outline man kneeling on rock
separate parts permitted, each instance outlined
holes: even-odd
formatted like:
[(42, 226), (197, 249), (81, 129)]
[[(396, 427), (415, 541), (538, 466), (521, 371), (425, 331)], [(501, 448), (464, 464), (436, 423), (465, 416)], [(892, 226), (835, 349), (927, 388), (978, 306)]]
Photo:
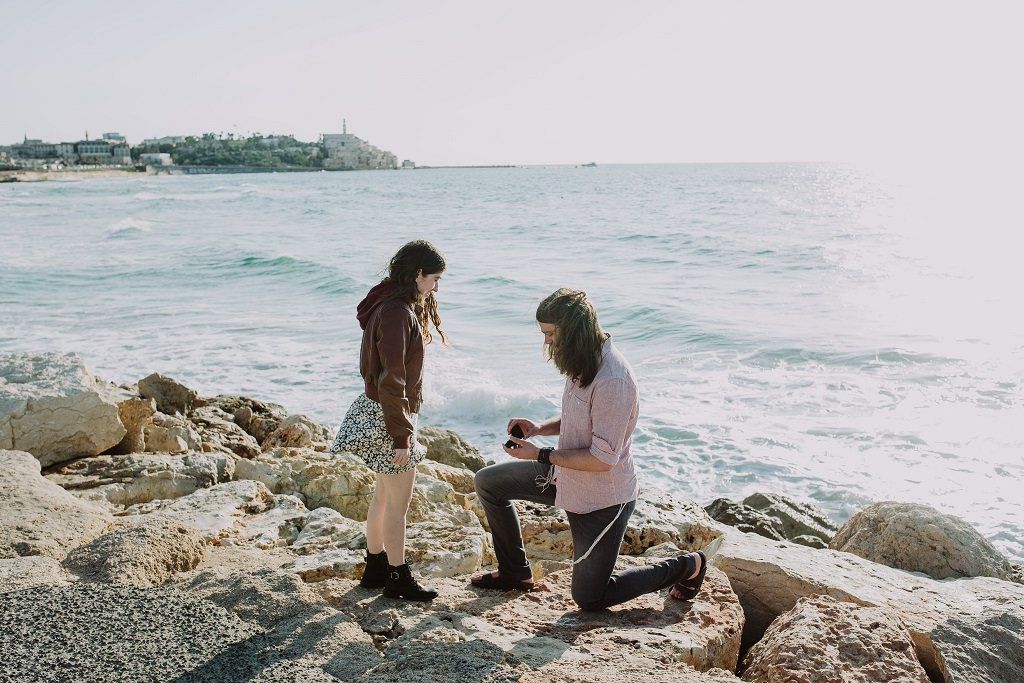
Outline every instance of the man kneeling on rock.
[[(539, 423), (516, 417), (507, 424), (511, 437), (504, 450), (516, 460), (492, 465), (477, 471), (474, 484), (490, 524), (499, 570), (472, 576), (471, 584), (480, 588), (530, 590), (533, 586), (531, 565), (527, 559), (514, 500), (524, 500), (560, 507), (567, 512), (574, 548), (571, 589), (573, 599), (583, 610), (598, 610), (671, 586), (673, 598), (688, 600), (696, 597), (705, 576), (708, 558), (704, 552), (688, 553), (651, 565), (638, 567), (613, 575), (614, 566), (638, 493), (638, 482), (630, 450), (631, 436), (637, 422), (639, 405), (637, 387), (632, 369), (599, 325), (596, 311), (584, 292), (561, 288), (542, 301), (535, 313), (548, 356), (566, 378), (560, 415)], [(529, 437), (559, 435), (558, 449), (536, 447)]]

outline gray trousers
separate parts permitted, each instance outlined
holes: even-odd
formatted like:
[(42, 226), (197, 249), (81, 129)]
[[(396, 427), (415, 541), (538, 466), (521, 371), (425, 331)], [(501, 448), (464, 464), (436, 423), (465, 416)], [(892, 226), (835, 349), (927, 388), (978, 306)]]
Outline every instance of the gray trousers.
[[(630, 501), (623, 506), (615, 505), (584, 514), (567, 513), (573, 544), (574, 559), (571, 587), (572, 598), (583, 611), (599, 610), (666, 587), (675, 581), (686, 567), (686, 560), (671, 558), (655, 564), (630, 569), (613, 575), (614, 567), (635, 501)], [(547, 468), (538, 462), (518, 460), (491, 465), (480, 470), (475, 474), (475, 487), (488, 519), (493, 539), (500, 574), (511, 579), (526, 580), (532, 577), (531, 564), (527, 558), (517, 513), (511, 501), (524, 500), (549, 505), (554, 505), (556, 488), (550, 484), (544, 491), (538, 481), (547, 476)]]

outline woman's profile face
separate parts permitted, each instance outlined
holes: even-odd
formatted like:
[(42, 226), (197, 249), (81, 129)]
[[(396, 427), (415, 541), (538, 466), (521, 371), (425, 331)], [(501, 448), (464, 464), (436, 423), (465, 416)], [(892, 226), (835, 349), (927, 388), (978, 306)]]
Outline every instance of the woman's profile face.
[(439, 288), (439, 283), (443, 273), (428, 274), (424, 275), (421, 270), (417, 275), (416, 281), (419, 294), (421, 297), (433, 292), (437, 292)]

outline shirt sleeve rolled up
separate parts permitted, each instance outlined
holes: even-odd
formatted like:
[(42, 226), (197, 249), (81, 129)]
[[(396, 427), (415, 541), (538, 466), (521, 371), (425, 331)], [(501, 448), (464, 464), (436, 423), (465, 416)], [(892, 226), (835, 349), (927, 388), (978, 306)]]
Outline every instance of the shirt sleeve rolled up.
[(591, 400), (591, 418), (593, 432), (590, 452), (594, 457), (613, 468), (624, 454), (636, 421), (638, 410), (638, 396), (635, 384), (620, 378), (612, 378), (595, 386)]

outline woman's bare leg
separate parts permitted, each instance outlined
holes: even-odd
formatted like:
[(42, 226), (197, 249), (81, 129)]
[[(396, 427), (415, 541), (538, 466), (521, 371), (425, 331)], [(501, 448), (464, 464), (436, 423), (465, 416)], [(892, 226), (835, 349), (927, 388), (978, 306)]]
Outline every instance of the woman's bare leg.
[(377, 554), (384, 550), (384, 521), (386, 512), (387, 490), (382, 481), (385, 475), (377, 474), (375, 487), (371, 499), (368, 511), (366, 527), (367, 551), (372, 554)]
[(382, 527), (383, 547), (387, 551), (388, 561), (391, 566), (399, 566), (405, 564), (406, 516), (411, 500), (415, 476), (415, 467), (405, 472), (397, 474), (378, 474), (378, 487), (386, 492), (383, 504), (384, 511)]

